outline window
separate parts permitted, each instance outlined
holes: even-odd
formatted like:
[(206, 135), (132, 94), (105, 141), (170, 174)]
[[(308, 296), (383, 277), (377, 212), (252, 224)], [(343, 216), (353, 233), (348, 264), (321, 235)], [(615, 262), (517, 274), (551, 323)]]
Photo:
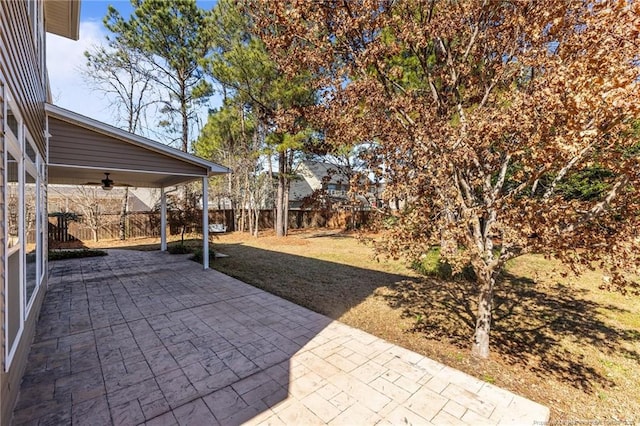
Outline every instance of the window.
[(25, 143), (25, 153), (27, 157), (31, 162), (35, 163), (36, 161), (36, 151), (34, 147), (33, 143), (30, 137), (28, 137)]
[(40, 282), (38, 263), (41, 256), (39, 252), (42, 246), (39, 242), (39, 215), (40, 207), (38, 193), (38, 169), (36, 164), (38, 159), (38, 155), (34, 145), (30, 132), (24, 129), (24, 169), (25, 177), (23, 189), (23, 207), (22, 211), (23, 217), (24, 239), (23, 246), (25, 255), (24, 262), (24, 284), (25, 304), (26, 312), (28, 312), (28, 308), (34, 294)]
[(17, 118), (14, 114), (10, 106), (8, 107), (7, 108), (7, 124), (6, 128), (12, 132), (15, 139), (18, 140), (19, 136), (18, 131), (19, 133), (19, 123)]
[(29, 304), (36, 288), (38, 282), (37, 271), (38, 252), (37, 237), (37, 179), (25, 166), (24, 204), (23, 213), (24, 211), (25, 245), (25, 307)]
[(5, 369), (8, 370), (22, 333), (24, 321), (24, 288), (23, 253), (24, 255), (23, 212), (24, 164), (20, 140), (23, 134), (21, 117), (17, 114), (17, 108), (11, 101), (10, 91), (5, 91), (4, 107), (6, 112), (4, 125), (5, 133), (3, 144), (5, 148), (4, 180), (5, 184), (5, 240), (6, 256), (4, 289), (5, 305), (5, 339), (7, 343), (5, 347)]
[(7, 240), (8, 249), (18, 246), (20, 241), (19, 222), (20, 214), (19, 210), (20, 204), (20, 187), (19, 182), (20, 170), (18, 161), (9, 151), (7, 155), (6, 174), (5, 178), (6, 186), (6, 194)]
[(37, 246), (40, 248), (38, 252), (40, 256), (38, 274), (38, 285), (40, 285), (46, 274), (47, 268), (46, 260), (47, 246), (48, 224), (47, 209), (45, 208), (47, 205), (47, 195), (45, 175), (45, 164), (41, 157), (38, 157), (39, 163), (38, 171), (39, 189), (38, 197), (39, 201), (40, 223), (38, 227), (38, 237)]
[[(5, 327), (5, 370), (8, 371), (24, 330), (25, 321), (34, 315), (30, 309), (45, 276), (46, 261), (44, 254), (46, 231), (46, 195), (45, 164), (33, 141), (21, 117), (19, 108), (12, 99), (10, 90), (5, 90), (5, 99), (0, 99), (0, 110), (5, 112), (0, 123), (5, 130), (3, 144), (5, 149), (4, 164), (5, 201), (4, 206), (5, 275), (3, 284)], [(30, 130), (43, 131), (37, 128)]]

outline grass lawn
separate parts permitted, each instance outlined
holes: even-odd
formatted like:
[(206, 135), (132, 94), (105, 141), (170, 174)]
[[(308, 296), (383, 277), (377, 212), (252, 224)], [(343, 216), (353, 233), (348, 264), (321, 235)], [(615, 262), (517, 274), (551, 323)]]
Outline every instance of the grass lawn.
[[(469, 286), (422, 277), (398, 262), (375, 261), (371, 248), (357, 242), (353, 235), (321, 230), (296, 233), (284, 239), (266, 236), (256, 239), (246, 234), (235, 233), (222, 235), (215, 239), (214, 249), (230, 257), (216, 259), (211, 265), (216, 269), (309, 308), (398, 344), (550, 407), (553, 421), (568, 420), (612, 420), (640, 421), (640, 298), (604, 292), (598, 289), (602, 276), (594, 271), (579, 277), (563, 277), (562, 267), (539, 256), (526, 256), (511, 262), (497, 287), (490, 360), (480, 361), (470, 356), (475, 294)], [(145, 248), (159, 248), (157, 244)]]

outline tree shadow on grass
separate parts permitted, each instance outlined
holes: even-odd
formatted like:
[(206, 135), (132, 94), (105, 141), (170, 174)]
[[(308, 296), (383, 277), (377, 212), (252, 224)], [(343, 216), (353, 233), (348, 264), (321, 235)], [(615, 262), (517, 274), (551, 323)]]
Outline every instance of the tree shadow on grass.
[[(640, 340), (640, 332), (620, 329), (605, 323), (598, 315), (598, 310), (623, 311), (614, 306), (596, 303), (585, 299), (586, 290), (580, 290), (558, 284), (544, 288), (536, 284), (533, 280), (504, 273), (496, 285), (495, 304), (491, 334), (492, 351), (498, 353), (503, 360), (513, 365), (523, 365), (542, 376), (551, 376), (588, 393), (593, 392), (595, 383), (607, 387), (615, 384), (595, 368), (577, 348), (591, 345), (608, 354), (617, 353), (634, 360), (640, 359), (639, 352), (624, 346), (636, 346)], [(415, 325), (412, 331), (424, 334), (427, 338), (447, 341), (462, 348), (469, 348), (475, 324), (475, 316), (477, 292), (476, 283), (462, 282), (445, 282), (429, 279), (419, 281), (402, 281), (393, 285), (382, 295), (392, 307), (403, 309), (403, 316), (415, 319)]]
[(228, 258), (218, 259), (210, 265), (217, 270), (327, 316), (337, 319), (350, 309), (359, 304), (374, 293), (378, 288), (392, 285), (411, 277), (369, 269), (365, 269), (324, 260), (255, 248), (247, 245), (224, 243), (215, 245), (217, 251), (230, 255)]

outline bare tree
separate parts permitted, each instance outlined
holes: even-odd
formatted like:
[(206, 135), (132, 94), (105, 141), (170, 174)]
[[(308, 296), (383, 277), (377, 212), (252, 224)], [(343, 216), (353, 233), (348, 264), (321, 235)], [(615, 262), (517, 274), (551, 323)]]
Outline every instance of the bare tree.
[(87, 60), (85, 68), (81, 70), (84, 81), (93, 89), (106, 95), (109, 100), (117, 125), (131, 133), (145, 134), (142, 125), (146, 118), (146, 112), (149, 107), (157, 103), (153, 96), (154, 89), (151, 78), (151, 68), (141, 55), (114, 42), (110, 42), (108, 46), (98, 45), (85, 52), (85, 56)]
[(259, 210), (264, 207), (267, 199), (271, 194), (271, 182), (261, 172), (261, 152), (264, 145), (264, 132), (252, 113), (245, 108), (243, 104), (227, 99), (220, 109), (212, 110), (199, 138), (194, 144), (194, 149), (197, 155), (220, 163), (230, 168), (234, 172), (220, 179), (211, 187), (216, 189), (231, 201), (231, 206), (234, 211), (234, 229), (241, 231), (248, 230), (257, 237)]
[(99, 241), (99, 229), (108, 224), (104, 219), (107, 212), (116, 211), (119, 203), (117, 199), (105, 197), (105, 193), (101, 188), (92, 186), (77, 186), (70, 197), (73, 203), (74, 210), (82, 216), (82, 221), (91, 229), (94, 241)]
[[(85, 56), (87, 60), (86, 67), (82, 72), (84, 80), (96, 90), (105, 94), (110, 100), (118, 124), (129, 132), (134, 133), (144, 134), (142, 124), (146, 119), (146, 110), (157, 102), (151, 95), (154, 90), (151, 78), (152, 71), (149, 65), (140, 54), (131, 49), (119, 44), (115, 41), (111, 41), (108, 46), (95, 46), (89, 51), (85, 51)], [(128, 206), (129, 190), (127, 186), (124, 193), (121, 205), (120, 224), (120, 240), (126, 239), (126, 219)]]
[(212, 87), (204, 77), (201, 62), (211, 51), (211, 36), (204, 28), (211, 12), (201, 9), (194, 0), (188, 0), (177, 2), (169, 2), (162, 0), (137, 0), (130, 2), (135, 10), (126, 19), (111, 5), (104, 19), (105, 26), (111, 33), (108, 39), (120, 46), (126, 46), (126, 51), (135, 51), (152, 65), (153, 73), (148, 73), (155, 85), (167, 95), (156, 99), (163, 104), (160, 110), (168, 118), (159, 124), (179, 134), (180, 149), (188, 153), (191, 140), (191, 124), (196, 116), (197, 107), (207, 100), (212, 93)]
[[(185, 189), (182, 193), (170, 194), (167, 201), (168, 207), (168, 219), (170, 226), (180, 228), (181, 236), (181, 243), (184, 244), (184, 239), (185, 235), (189, 230), (197, 225), (200, 219), (199, 214), (200, 210), (198, 204), (200, 198), (196, 191), (189, 189)], [(203, 230), (203, 234), (207, 234), (207, 230)], [(207, 214), (203, 210), (202, 214)]]

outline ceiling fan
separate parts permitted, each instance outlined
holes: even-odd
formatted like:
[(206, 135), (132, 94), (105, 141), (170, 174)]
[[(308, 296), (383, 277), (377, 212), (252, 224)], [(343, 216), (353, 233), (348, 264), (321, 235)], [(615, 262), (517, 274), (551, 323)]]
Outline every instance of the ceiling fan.
[[(85, 185), (100, 185), (102, 189), (106, 191), (110, 191), (115, 186), (116, 186), (115, 182), (111, 179), (109, 177), (110, 173), (105, 172), (105, 178), (103, 179), (99, 182), (86, 182)], [(127, 184), (117, 184), (117, 186), (127, 187), (131, 187), (131, 185)]]

